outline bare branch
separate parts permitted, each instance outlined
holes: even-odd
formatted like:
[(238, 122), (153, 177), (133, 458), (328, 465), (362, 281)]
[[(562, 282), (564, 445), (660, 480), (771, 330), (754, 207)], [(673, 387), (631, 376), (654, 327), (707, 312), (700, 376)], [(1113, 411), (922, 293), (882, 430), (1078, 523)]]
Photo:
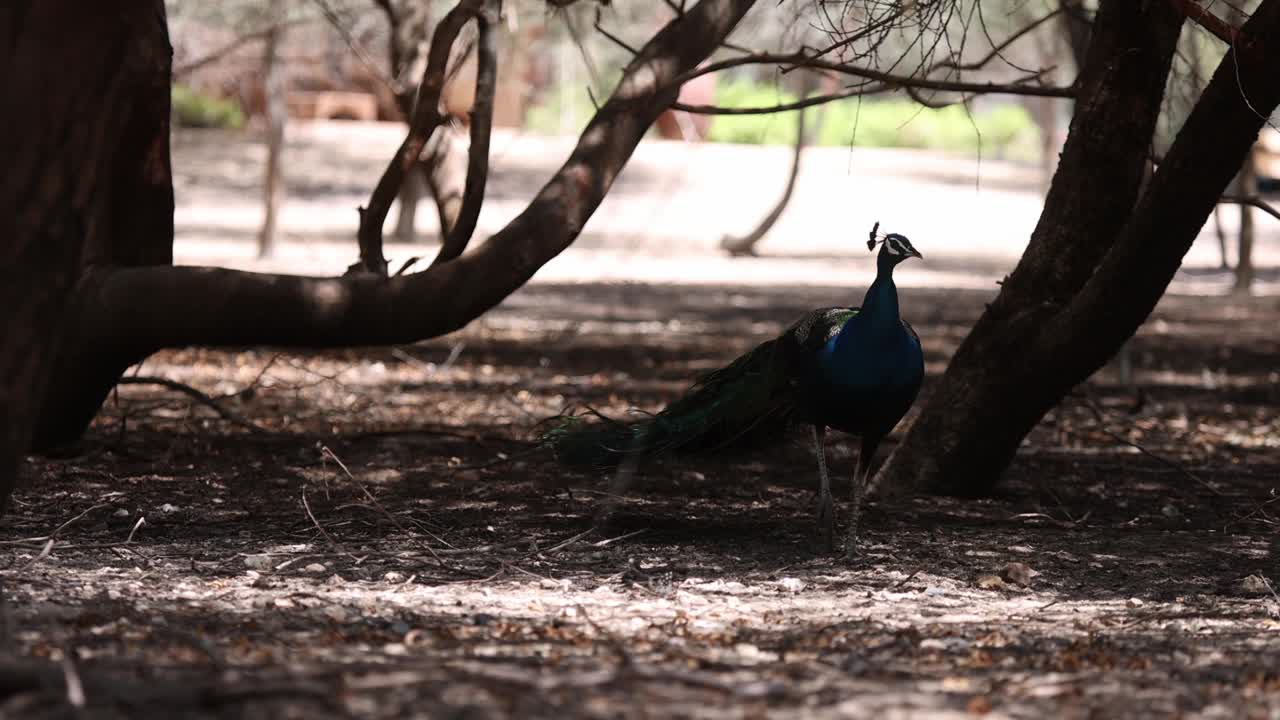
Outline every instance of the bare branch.
[(411, 118), (408, 134), (372, 192), (368, 206), (359, 209), (360, 221), (357, 235), (360, 252), (360, 261), (349, 269), (349, 273), (364, 272), (387, 277), (387, 263), (382, 251), (382, 227), (391, 204), (398, 194), (406, 174), (417, 162), (424, 146), (431, 135), (446, 120), (438, 107), (446, 79), (447, 66), (453, 45), (463, 26), (479, 13), (483, 0), (461, 0), (439, 23), (432, 37), (427, 63), (418, 93), (418, 99)]
[(306, 24), (310, 20), (299, 18), (290, 20), (280, 21), (238, 37), (225, 45), (206, 54), (194, 60), (175, 66), (171, 72), (174, 80), (220, 60), (246, 45), (266, 39), (274, 33), (294, 26)]
[(1254, 207), (1270, 215), (1280, 221), (1280, 210), (1266, 202), (1256, 195), (1245, 196), (1233, 195), (1224, 195), (1220, 198), (1220, 202)]
[(1213, 14), (1206, 8), (1200, 5), (1194, 0), (1171, 0), (1172, 4), (1177, 11), (1231, 47), (1237, 47), (1242, 39), (1240, 30)]
[(493, 28), (500, 20), (502, 0), (483, 0), (483, 5), (475, 16), (478, 28), (476, 89), (474, 104), (471, 112), (469, 160), (461, 207), (453, 227), (449, 229), (433, 265), (453, 260), (462, 254), (474, 233), (483, 203), (489, 165), (489, 150), (496, 90), (497, 54)]
[(672, 109), (695, 114), (718, 115), (748, 115), (769, 114), (801, 110), (811, 107), (856, 96), (876, 94), (896, 89), (890, 86), (880, 84), (874, 86), (860, 85), (841, 92), (810, 96), (797, 101), (769, 106), (746, 108), (732, 108), (713, 105), (693, 105), (677, 102), (671, 104)]
[(236, 414), (224, 408), (212, 397), (186, 384), (168, 378), (147, 376), (129, 376), (118, 379), (117, 384), (122, 385), (155, 385), (179, 392), (210, 408), (225, 420), (243, 429), (256, 433), (265, 432), (263, 428), (242, 418)]
[[(674, 84), (681, 84), (702, 75), (738, 66), (757, 64), (771, 64), (796, 68), (819, 69), (862, 78), (896, 88), (911, 88), (940, 91), (979, 94), (1008, 94), (1047, 97), (1075, 97), (1076, 91), (1075, 86), (1030, 85), (1024, 82), (1040, 77), (1039, 73), (1015, 83), (977, 83), (943, 80), (897, 75), (866, 67), (821, 60), (804, 53), (777, 54), (773, 53), (757, 53), (708, 64), (683, 74), (675, 80)], [(798, 105), (786, 109), (798, 109), (807, 105)]]
[(380, 83), (394, 94), (401, 92), (397, 78), (387, 77), (369, 55), (362, 44), (351, 33), (336, 11), (329, 4), (326, 0), (311, 0), (318, 7), (332, 28), (336, 31), (359, 61)]
[(960, 64), (956, 57), (939, 62), (931, 68), (930, 72), (939, 69), (968, 70), (979, 70), (992, 60), (1002, 55), (1003, 51), (1030, 32), (1046, 22), (1062, 14), (1062, 9), (1058, 8), (1024, 26), (997, 45), (993, 45), (989, 53), (978, 60), (968, 63)]

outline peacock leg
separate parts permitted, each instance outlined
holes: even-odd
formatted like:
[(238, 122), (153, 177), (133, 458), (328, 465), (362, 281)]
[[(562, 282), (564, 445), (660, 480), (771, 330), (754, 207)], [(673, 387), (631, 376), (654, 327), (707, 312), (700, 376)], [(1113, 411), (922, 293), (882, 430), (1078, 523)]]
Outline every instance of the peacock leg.
[(846, 543), (846, 559), (855, 559), (858, 555), (858, 540), (860, 519), (864, 495), (871, 465), (878, 443), (878, 439), (863, 438), (859, 452), (853, 478), (849, 528)]
[(813, 437), (820, 478), (819, 501), (817, 520), (818, 527), (827, 551), (831, 551), (834, 547), (834, 508), (829, 475), (826, 463), (825, 452), (825, 426), (820, 424), (813, 424)]

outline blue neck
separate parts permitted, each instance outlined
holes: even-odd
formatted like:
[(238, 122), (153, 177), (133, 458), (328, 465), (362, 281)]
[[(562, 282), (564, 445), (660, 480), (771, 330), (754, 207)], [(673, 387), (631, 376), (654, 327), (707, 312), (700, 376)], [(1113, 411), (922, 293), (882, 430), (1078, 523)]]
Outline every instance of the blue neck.
[(892, 276), (893, 268), (895, 264), (888, 255), (881, 253), (877, 260), (877, 276), (866, 292), (861, 309), (860, 316), (865, 316), (869, 325), (876, 328), (896, 328), (900, 323), (898, 294)]
[(895, 260), (882, 253), (878, 258), (876, 278), (867, 291), (860, 311), (846, 322), (838, 334), (825, 345), (820, 354), (820, 362), (829, 381), (840, 386), (851, 387), (878, 388), (907, 382), (910, 378), (902, 374), (911, 372), (910, 363), (905, 363), (909, 349), (910, 337), (900, 320), (898, 295), (892, 276)]

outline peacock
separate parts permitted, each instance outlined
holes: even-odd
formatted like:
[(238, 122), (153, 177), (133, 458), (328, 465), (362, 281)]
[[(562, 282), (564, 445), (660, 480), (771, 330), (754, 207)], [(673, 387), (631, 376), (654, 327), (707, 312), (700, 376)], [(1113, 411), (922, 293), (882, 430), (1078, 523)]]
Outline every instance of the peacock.
[(867, 241), (869, 251), (879, 244), (876, 278), (866, 292), (861, 307), (828, 307), (807, 312), (778, 337), (764, 342), (726, 366), (703, 375), (682, 396), (658, 413), (626, 422), (601, 417), (593, 423), (583, 415), (563, 416), (543, 437), (561, 462), (575, 466), (613, 467), (628, 458), (639, 459), (674, 452), (710, 451), (748, 443), (758, 444), (783, 437), (789, 425), (810, 424), (819, 477), (818, 529), (828, 550), (834, 547), (834, 512), (825, 448), (828, 427), (858, 436), (861, 442), (854, 474), (846, 552), (852, 558), (856, 553), (861, 505), (872, 461), (879, 444), (903, 417), (916, 398), (924, 376), (923, 350), (916, 331), (900, 317), (898, 293), (892, 277), (895, 266), (909, 258), (923, 258), (903, 234), (880, 234), (876, 222)]

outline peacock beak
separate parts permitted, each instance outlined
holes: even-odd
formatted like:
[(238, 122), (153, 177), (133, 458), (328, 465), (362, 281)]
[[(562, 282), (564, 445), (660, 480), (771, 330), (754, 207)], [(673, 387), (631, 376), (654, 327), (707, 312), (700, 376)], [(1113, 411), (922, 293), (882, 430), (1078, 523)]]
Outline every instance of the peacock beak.
[(923, 256), (917, 249), (911, 248), (909, 256), (921, 259), (923, 260)]

